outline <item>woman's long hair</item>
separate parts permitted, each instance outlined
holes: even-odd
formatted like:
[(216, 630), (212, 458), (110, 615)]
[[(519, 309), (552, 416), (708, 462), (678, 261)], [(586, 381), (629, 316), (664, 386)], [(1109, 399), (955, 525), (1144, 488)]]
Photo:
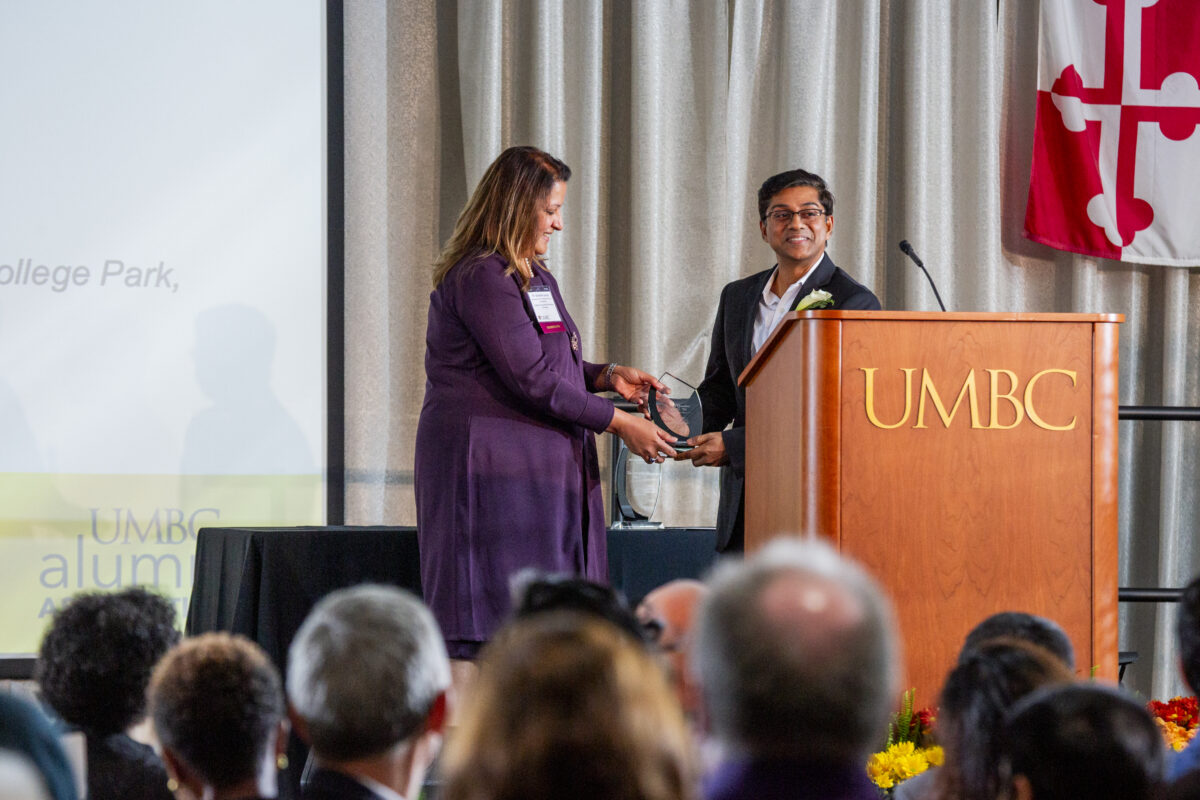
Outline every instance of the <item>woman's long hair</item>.
[(521, 274), (523, 288), (528, 289), (532, 273), (524, 258), (533, 253), (536, 236), (534, 225), (537, 204), (544, 201), (556, 182), (568, 180), (572, 171), (565, 163), (539, 149), (529, 146), (517, 146), (506, 149), (487, 169), (457, 220), (454, 231), (434, 265), (433, 280), (435, 288), (440, 285), (451, 268), (468, 257), (482, 258), (497, 253), (510, 263), (506, 274)]
[(630, 635), (605, 620), (575, 611), (547, 611), (514, 621), (485, 648), (479, 676), (460, 715), (460, 721), (442, 756), (443, 800), (556, 800), (567, 796), (578, 800), (691, 800), (695, 795), (695, 770), (691, 740), (680, 709), (660, 666)]
[(941, 694), (937, 733), (945, 751), (945, 764), (939, 769), (934, 796), (940, 800), (994, 800), (1002, 787), (999, 772), (999, 739), (1005, 713), (1017, 701), (1041, 686), (1072, 682), (1073, 676), (1067, 667), (1047, 650), (1018, 639), (1003, 637), (984, 642), (949, 673)]

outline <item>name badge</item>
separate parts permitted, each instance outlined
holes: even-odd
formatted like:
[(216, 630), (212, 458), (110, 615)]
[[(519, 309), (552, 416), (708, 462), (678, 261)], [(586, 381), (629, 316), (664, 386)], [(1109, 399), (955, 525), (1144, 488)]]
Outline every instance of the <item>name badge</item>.
[(566, 328), (549, 287), (531, 287), (527, 293), (535, 315), (541, 329), (545, 333), (564, 332)]

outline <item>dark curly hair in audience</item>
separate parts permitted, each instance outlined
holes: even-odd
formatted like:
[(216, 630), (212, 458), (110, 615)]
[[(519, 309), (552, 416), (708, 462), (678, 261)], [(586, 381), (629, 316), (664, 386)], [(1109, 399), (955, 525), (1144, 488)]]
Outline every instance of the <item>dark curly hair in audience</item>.
[(1200, 576), (1196, 576), (1185, 588), (1180, 599), (1176, 628), (1184, 678), (1193, 692), (1200, 692)]
[(101, 737), (125, 731), (142, 716), (145, 710), (145, 691), (154, 665), (179, 639), (174, 608), (166, 598), (141, 588), (131, 588), (115, 593), (79, 593), (55, 614), (42, 642), (34, 674), (45, 702), (67, 723)]
[(179, 756), (207, 782), (217, 788), (228, 788), (255, 776), (273, 732), (285, 713), (280, 676), (263, 649), (243, 637), (224, 633), (210, 633), (186, 640), (167, 654), (154, 671), (148, 691), (151, 718), (162, 745)]
[(647, 644), (647, 634), (642, 624), (621, 595), (609, 586), (573, 575), (545, 573), (532, 568), (516, 574), (510, 582), (512, 598), (512, 618), (520, 619), (543, 613), (559, 611), (575, 611), (603, 618), (627, 634), (640, 644)]

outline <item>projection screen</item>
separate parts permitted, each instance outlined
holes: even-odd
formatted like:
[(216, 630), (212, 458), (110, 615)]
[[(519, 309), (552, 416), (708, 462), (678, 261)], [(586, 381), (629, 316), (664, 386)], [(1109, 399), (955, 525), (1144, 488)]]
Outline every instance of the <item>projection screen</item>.
[(225, 0), (190, 3), (15, 0), (5, 4), (0, 36), (0, 101), (7, 114), (0, 128), (0, 552), (0, 657), (34, 654), (49, 613), (76, 592), (153, 584), (176, 603), (182, 621), (191, 587), (196, 530), (203, 526), (321, 524), (325, 520), (327, 445), (326, 281), (327, 277), (326, 3), (322, 0)]

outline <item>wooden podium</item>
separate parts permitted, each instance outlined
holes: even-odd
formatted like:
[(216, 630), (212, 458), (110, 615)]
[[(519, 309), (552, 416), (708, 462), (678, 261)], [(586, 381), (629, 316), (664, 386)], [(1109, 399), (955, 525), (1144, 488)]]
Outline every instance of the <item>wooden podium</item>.
[(1117, 513), (1118, 315), (813, 311), (790, 313), (741, 374), (747, 405), (745, 536), (748, 553), (776, 536), (819, 534), (864, 565), (891, 592), (904, 645), (907, 686), (916, 687), (918, 707), (935, 705), (946, 672), (954, 665), (964, 634), (986, 615), (1003, 610), (1027, 611), (1056, 620), (1074, 641), (1078, 673), (1117, 679)]

